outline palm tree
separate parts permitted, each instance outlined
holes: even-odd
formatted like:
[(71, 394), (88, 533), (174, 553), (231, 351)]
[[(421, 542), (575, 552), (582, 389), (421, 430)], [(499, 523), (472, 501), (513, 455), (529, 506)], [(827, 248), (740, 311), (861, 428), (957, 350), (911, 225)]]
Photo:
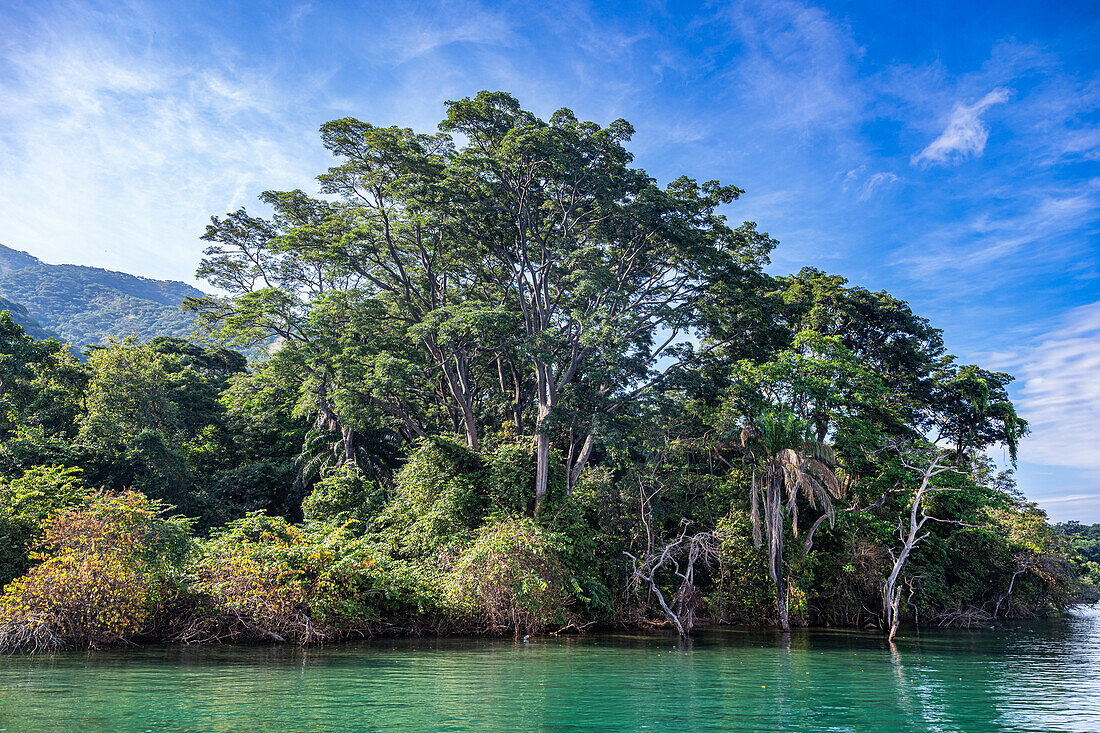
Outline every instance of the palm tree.
[(349, 460), (354, 461), (367, 479), (378, 481), (388, 490), (390, 477), (397, 469), (400, 463), (400, 454), (398, 438), (393, 432), (383, 428), (377, 428), (353, 431), (349, 427), (339, 431), (327, 430), (325, 424), (319, 424), (307, 432), (302, 449), (295, 461), (298, 471), (295, 481), (295, 488), (306, 493), (328, 468), (342, 465)]
[[(801, 493), (813, 509), (821, 508), (824, 513), (812, 527), (806, 546), (823, 519), (828, 519), (831, 527), (835, 518), (832, 498), (841, 496), (842, 486), (833, 469), (836, 463), (832, 449), (824, 443), (813, 439), (810, 423), (798, 419), (789, 409), (769, 410), (751, 420), (742, 431), (741, 442), (753, 464), (751, 496), (751, 514), (754, 542), (758, 548), (762, 543), (762, 526), (767, 539), (769, 561), (768, 570), (776, 589), (777, 610), (782, 631), (790, 630), (783, 572), (783, 540), (785, 517), (790, 514), (795, 536), (798, 537), (798, 498)], [(763, 517), (759, 509), (763, 503)]]

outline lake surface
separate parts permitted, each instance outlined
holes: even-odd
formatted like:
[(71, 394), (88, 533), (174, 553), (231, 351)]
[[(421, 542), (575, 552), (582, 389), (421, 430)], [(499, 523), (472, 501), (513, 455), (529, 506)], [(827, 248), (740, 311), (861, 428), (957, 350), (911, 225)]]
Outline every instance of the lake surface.
[(727, 629), (702, 632), (691, 643), (677, 646), (674, 636), (621, 634), (537, 639), (529, 643), (495, 640), (422, 639), (364, 643), (317, 650), (280, 647), (164, 647), (37, 657), (0, 657), (0, 729), (8, 731), (475, 731), (876, 731), (1100, 731), (1100, 614), (1088, 609), (1066, 619), (1021, 624), (998, 631), (908, 630), (891, 648), (874, 632), (798, 630), (785, 637), (775, 632)]

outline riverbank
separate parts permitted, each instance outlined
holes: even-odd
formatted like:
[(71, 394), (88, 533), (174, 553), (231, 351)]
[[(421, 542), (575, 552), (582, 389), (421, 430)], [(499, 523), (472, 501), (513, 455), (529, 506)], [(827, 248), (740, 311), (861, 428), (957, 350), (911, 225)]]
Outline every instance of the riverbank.
[(37, 657), (0, 657), (0, 719), (8, 730), (87, 731), (435, 730), (496, 732), (522, 730), (587, 731), (690, 730), (703, 732), (772, 730), (877, 732), (882, 731), (1092, 731), (1100, 728), (1100, 620), (1093, 611), (996, 630), (903, 629), (892, 646), (874, 631), (795, 629), (788, 635), (761, 629), (706, 628), (682, 643), (671, 633), (600, 633), (521, 640), (447, 637), (373, 640), (315, 648), (284, 645), (161, 646)]

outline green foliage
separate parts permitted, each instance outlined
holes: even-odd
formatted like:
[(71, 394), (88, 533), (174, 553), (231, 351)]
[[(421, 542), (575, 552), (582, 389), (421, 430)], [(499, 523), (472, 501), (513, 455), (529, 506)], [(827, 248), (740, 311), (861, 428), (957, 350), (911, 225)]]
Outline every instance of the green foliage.
[[(536, 453), (530, 443), (506, 443), (497, 447), (489, 457), (490, 467), (490, 504), (494, 512), (506, 515), (533, 515), (535, 508)], [(561, 503), (566, 495), (565, 468), (561, 461), (554, 456), (550, 463), (547, 495), (545, 501), (545, 512), (553, 512)]]
[(499, 519), (480, 529), (468, 549), (460, 555), (448, 579), (448, 595), (461, 612), (484, 617), (492, 629), (510, 628), (517, 635), (538, 632), (553, 623), (563, 623), (568, 619), (572, 593), (581, 589), (568, 574), (558, 556), (562, 549), (562, 539), (539, 527), (531, 518)]
[(490, 471), (488, 461), (481, 455), (452, 440), (441, 438), (424, 439), (412, 454), (397, 477), (397, 496), (389, 514), (402, 535), (400, 542), (405, 551), (415, 556), (432, 552), (445, 544), (460, 542), (480, 525), (489, 508)]
[(305, 520), (309, 522), (331, 522), (341, 524), (351, 521), (366, 523), (381, 513), (386, 501), (385, 491), (376, 483), (365, 478), (361, 470), (353, 463), (349, 462), (328, 472), (321, 481), (315, 484), (311, 492), (303, 502), (302, 509)]
[(42, 562), (7, 586), (0, 600), (0, 649), (50, 649), (66, 646), (100, 646), (125, 640), (147, 631), (158, 615), (178, 593), (181, 575), (191, 551), (190, 523), (178, 517), (164, 518), (165, 507), (133, 491), (120, 494), (94, 493), (84, 504), (47, 519)]
[(80, 397), (86, 378), (84, 370), (60, 343), (53, 341), (37, 341), (25, 332), (12, 318), (10, 313), (0, 311), (0, 418), (0, 435), (32, 442), (43, 442), (55, 437), (71, 437)]
[(733, 510), (729, 515), (721, 519), (717, 525), (721, 535), (720, 572), (709, 603), (717, 618), (728, 623), (765, 623), (771, 618), (774, 604), (768, 576), (768, 558), (766, 549), (756, 546), (752, 540), (751, 522), (746, 512)]
[(133, 338), (121, 342), (112, 340), (107, 347), (93, 350), (87, 362), (93, 375), (86, 391), (87, 412), (82, 421), (80, 438), (85, 442), (97, 445), (123, 444), (130, 438), (147, 430), (174, 441), (181, 437), (183, 422), (180, 406), (172, 399), (175, 386), (164, 358), (150, 346), (138, 344)]
[(22, 574), (32, 565), (31, 554), (43, 541), (48, 520), (63, 510), (81, 502), (88, 492), (82, 480), (80, 469), (60, 466), (37, 466), (29, 469), (19, 478), (8, 481), (0, 481), (0, 587)]
[(349, 628), (365, 630), (385, 616), (392, 618), (415, 611), (416, 605), (431, 595), (405, 566), (393, 563), (349, 526), (316, 524), (304, 529), (288, 524), (284, 520), (255, 513), (230, 523), (206, 541), (191, 571), (195, 579), (191, 589), (201, 596), (200, 628), (191, 632), (201, 638), (205, 634), (260, 640), (276, 639), (303, 642), (321, 640)]
[(1078, 596), (1083, 601), (1093, 603), (1100, 599), (1100, 524), (1084, 525), (1075, 521), (1055, 525), (1055, 529), (1066, 536), (1077, 555), (1074, 561), (1079, 579)]
[(192, 495), (190, 506), (196, 509), (199, 516), (198, 529), (205, 531), (257, 511), (278, 516), (286, 511), (287, 496), (293, 477), (292, 467), (286, 464), (282, 466), (265, 461), (258, 461), (216, 472), (203, 479)]

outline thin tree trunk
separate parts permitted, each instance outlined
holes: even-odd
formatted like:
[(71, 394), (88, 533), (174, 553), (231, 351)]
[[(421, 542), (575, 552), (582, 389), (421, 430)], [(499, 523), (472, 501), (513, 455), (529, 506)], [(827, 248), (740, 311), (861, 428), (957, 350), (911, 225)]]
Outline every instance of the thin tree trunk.
[[(910, 511), (908, 532), (903, 534), (902, 526), (899, 521), (899, 535), (902, 540), (902, 547), (895, 559), (890, 573), (883, 585), (882, 593), (883, 601), (883, 627), (889, 641), (893, 640), (900, 622), (899, 616), (901, 588), (897, 586), (898, 579), (905, 563), (916, 545), (929, 535), (920, 533), (923, 527), (930, 517), (924, 511), (922, 504), (924, 496), (940, 491), (931, 485), (932, 478), (950, 469), (939, 463), (941, 455), (937, 453), (932, 456), (927, 467), (922, 470), (921, 483), (914, 495)], [(903, 457), (903, 464), (912, 470), (919, 470), (905, 462)]]
[(784, 585), (783, 560), (783, 525), (780, 490), (783, 475), (776, 476), (774, 470), (769, 472), (767, 479), (767, 495), (765, 499), (765, 526), (767, 530), (769, 554), (769, 573), (776, 589), (776, 599), (778, 616), (781, 630), (789, 631), (789, 618)]
[(543, 508), (548, 484), (550, 441), (549, 436), (540, 432), (536, 437), (536, 472), (535, 515), (538, 516)]
[(354, 462), (355, 458), (354, 445), (354, 430), (350, 427), (344, 427), (341, 432), (344, 451), (346, 461)]
[(884, 590), (884, 611), (885, 613), (884, 626), (887, 632), (887, 641), (892, 642), (896, 635), (900, 619), (899, 612), (901, 588), (889, 584), (889, 588)]
[(567, 490), (571, 496), (572, 492), (590, 457), (594, 446), (594, 440), (593, 436), (590, 432), (586, 437), (581, 449), (569, 473), (569, 478)]
[(515, 427), (517, 436), (523, 435), (523, 421), (522, 414), (523, 406), (521, 381), (513, 360), (509, 358), (508, 361), (509, 368), (512, 376), (514, 393), (512, 410), (513, 414), (513, 420)]
[(538, 516), (542, 511), (548, 486), (549, 463), (551, 444), (550, 437), (545, 431), (545, 422), (551, 411), (553, 404), (553, 385), (551, 384), (548, 367), (540, 362), (536, 362), (536, 375), (538, 391), (538, 410), (535, 428), (536, 432), (536, 471), (535, 504), (534, 514)]
[(1013, 573), (1007, 590), (997, 601), (993, 614), (994, 619), (996, 619), (999, 613), (1002, 603), (1011, 595), (1016, 578), (1027, 569), (1027, 565), (1020, 565)]

